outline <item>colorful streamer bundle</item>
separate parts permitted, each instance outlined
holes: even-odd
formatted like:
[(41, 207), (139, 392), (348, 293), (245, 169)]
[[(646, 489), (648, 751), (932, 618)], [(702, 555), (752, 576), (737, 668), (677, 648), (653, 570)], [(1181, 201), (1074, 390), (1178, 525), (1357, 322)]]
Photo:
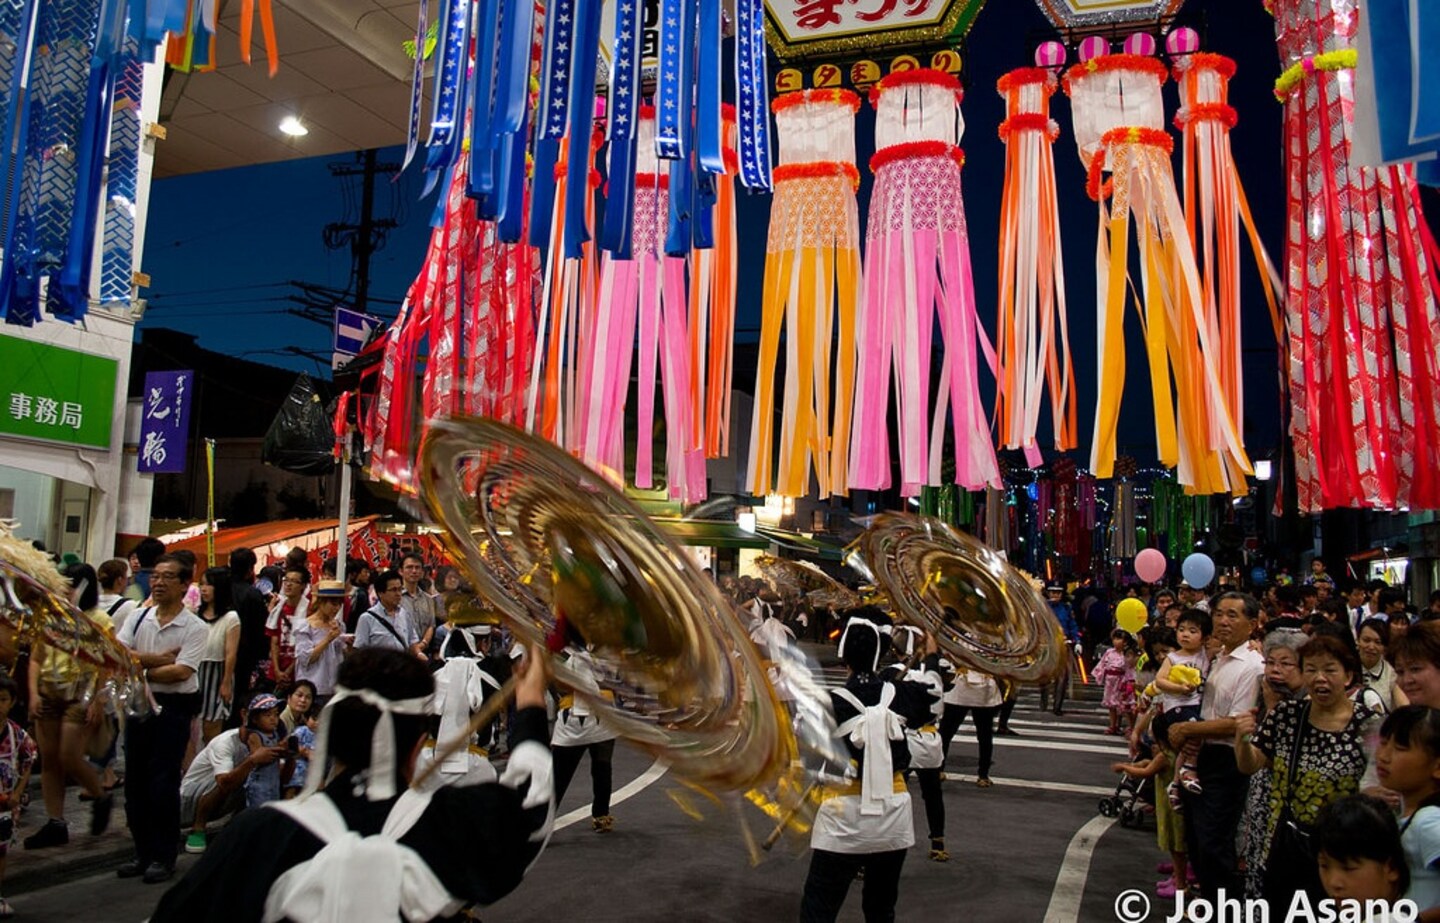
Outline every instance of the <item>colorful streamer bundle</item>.
[[(1250, 467), (1222, 382), (1218, 324), (1208, 315), (1197, 263), (1170, 165), (1173, 143), (1164, 129), (1162, 86), (1168, 74), (1159, 60), (1134, 53), (1097, 56), (1067, 71), (1064, 88), (1071, 99), (1077, 145), (1089, 171), (1088, 191), (1100, 206), (1100, 233), (1097, 246), (1097, 350), (1100, 358), (1099, 389), (1091, 467), (1097, 477), (1111, 477), (1116, 453), (1116, 431), (1125, 372), (1123, 327), (1131, 219), (1137, 221), (1136, 237), (1141, 257), (1142, 312), (1157, 430), (1158, 454), (1163, 465), (1176, 467), (1179, 482), (1196, 493), (1243, 492)], [(1101, 185), (1102, 170), (1111, 171), (1111, 182)], [(1113, 194), (1113, 205), (1108, 209), (1104, 200)]]
[[(772, 172), (775, 186), (767, 246), (759, 351), (746, 489), (757, 496), (772, 492), (794, 498), (808, 493), (812, 458), (821, 498), (847, 491), (850, 420), (855, 373), (857, 309), (861, 280), (858, 215), (855, 193), (859, 177), (855, 164), (854, 120), (860, 101), (856, 94), (843, 90), (808, 90), (778, 96), (772, 105), (779, 141), (779, 163)], [(776, 438), (774, 420), (776, 370), (782, 326), (787, 330), (786, 376), (780, 436)], [(830, 394), (832, 353), (835, 361), (835, 392)], [(779, 460), (773, 458), (778, 440)]]
[(997, 88), (1007, 104), (1007, 117), (999, 129), (1006, 146), (1005, 181), (1001, 206), (997, 415), (1002, 446), (1023, 451), (1031, 468), (1043, 461), (1036, 439), (1043, 394), (1048, 382), (1055, 449), (1062, 451), (1076, 447), (1076, 395), (1070, 351), (1053, 148), (1059, 129), (1049, 114), (1049, 101), (1057, 85), (1052, 71), (1039, 67), (1015, 69), (1000, 80)]
[[(953, 417), (954, 482), (970, 490), (1001, 483), (978, 390), (977, 336), (993, 368), (994, 353), (977, 317), (961, 180), (964, 155), (957, 143), (963, 134), (959, 83), (953, 76), (935, 70), (920, 69), (891, 74), (878, 83), (870, 96), (877, 112), (876, 153), (869, 164), (876, 177), (868, 221), (866, 293), (854, 418), (849, 485), (867, 490), (888, 488), (891, 478), (887, 424), (891, 371), (896, 379), (902, 496), (917, 496), (924, 485), (939, 485), (947, 408)], [(945, 347), (936, 407), (930, 412), (931, 341), (937, 313)]]
[(1299, 508), (1307, 512), (1336, 507), (1419, 509), (1440, 507), (1440, 286), (1437, 278), (1438, 249), (1424, 219), (1411, 166), (1368, 169), (1357, 165), (1351, 147), (1355, 101), (1350, 71), (1355, 67), (1356, 0), (1277, 0), (1273, 5), (1280, 56), (1287, 69), (1275, 88), (1284, 102), (1288, 203), (1286, 298), (1291, 414)]
[(1279, 346), (1285, 348), (1280, 303), (1282, 285), (1279, 274), (1260, 240), (1231, 150), (1230, 131), (1236, 124), (1236, 111), (1228, 105), (1228, 84), (1235, 72), (1235, 62), (1220, 55), (1197, 52), (1178, 56), (1174, 71), (1183, 103), (1174, 121), (1183, 134), (1184, 200), (1191, 241), (1202, 258), (1200, 269), (1206, 316), (1218, 324), (1212, 334), (1219, 347), (1221, 385), (1231, 419), (1238, 421), (1243, 417), (1240, 268), (1241, 264), (1240, 227), (1246, 231), (1258, 268)]

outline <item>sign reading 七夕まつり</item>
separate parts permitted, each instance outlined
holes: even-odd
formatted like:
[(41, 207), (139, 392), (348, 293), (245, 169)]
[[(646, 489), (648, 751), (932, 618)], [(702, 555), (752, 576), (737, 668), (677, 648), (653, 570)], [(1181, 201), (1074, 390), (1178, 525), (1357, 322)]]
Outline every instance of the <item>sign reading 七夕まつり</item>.
[(118, 369), (117, 360), (39, 342), (0, 335), (0, 433), (99, 448), (110, 447)]
[(765, 0), (767, 39), (781, 61), (787, 61), (817, 56), (844, 57), (890, 49), (948, 44), (965, 35), (986, 0)]
[(193, 371), (187, 370), (147, 372), (141, 410), (141, 438), (139, 449), (138, 472), (143, 473), (178, 473), (185, 471), (187, 454), (188, 418), (193, 397)]

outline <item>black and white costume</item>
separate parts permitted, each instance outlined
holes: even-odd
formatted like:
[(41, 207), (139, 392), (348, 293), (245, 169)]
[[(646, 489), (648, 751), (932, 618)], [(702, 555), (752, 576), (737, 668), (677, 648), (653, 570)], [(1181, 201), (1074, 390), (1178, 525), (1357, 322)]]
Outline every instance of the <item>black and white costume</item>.
[(186, 877), (164, 895), (151, 918), (154, 923), (188, 923), (207, 919), (281, 921), (402, 919), (411, 923), (454, 918), (465, 906), (491, 904), (514, 889), (547, 843), (554, 815), (551, 756), (545, 744), (546, 716), (542, 707), (519, 709), (512, 724), (513, 747), (505, 773), (495, 782), (443, 787), (435, 791), (396, 790), (393, 714), (424, 715), (431, 706), (430, 697), (392, 702), (367, 689), (340, 689), (327, 707), (354, 697), (382, 711), (372, 739), (372, 766), (381, 770), (339, 775), (319, 789), (326, 775), (328, 714), (323, 715), (308, 787), (299, 798), (244, 812), (221, 833)]
[(835, 920), (855, 875), (863, 869), (865, 875), (862, 902), (867, 921), (892, 920), (905, 853), (914, 843), (911, 799), (902, 775), (911, 762), (906, 727), (922, 728), (932, 720), (933, 694), (924, 684), (883, 679), (876, 670), (887, 643), (888, 627), (862, 617), (851, 617), (841, 638), (840, 653), (852, 672), (843, 688), (831, 691), (838, 735), (852, 756), (842, 779), (826, 786), (812, 828), (812, 856), (801, 907), (801, 921), (811, 923)]
[[(435, 673), (434, 712), (439, 715), (438, 730), (421, 751), (417, 763), (417, 775), (424, 774), (434, 759), (437, 746), (442, 749), (464, 731), (473, 713), (480, 710), (489, 697), (499, 692), (510, 673), (509, 658), (487, 654), (481, 641), (491, 635), (490, 625), (457, 627), (448, 634), (441, 655), (444, 664)], [(490, 761), (499, 733), (498, 717), (477, 733), (466, 748), (449, 754), (425, 785), (432, 788), (459, 783), (493, 782), (498, 777)]]

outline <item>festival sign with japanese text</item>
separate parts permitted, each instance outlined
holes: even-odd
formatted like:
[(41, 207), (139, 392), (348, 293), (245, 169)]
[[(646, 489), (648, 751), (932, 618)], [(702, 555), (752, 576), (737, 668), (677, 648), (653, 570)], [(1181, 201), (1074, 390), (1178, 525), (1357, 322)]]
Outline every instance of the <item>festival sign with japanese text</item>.
[(39, 342), (7, 336), (0, 336), (0, 433), (75, 445), (109, 448), (118, 365), (115, 360)]
[(193, 370), (147, 372), (141, 408), (141, 439), (139, 449), (138, 472), (143, 473), (179, 473), (185, 471), (187, 455), (188, 420), (193, 396)]
[(832, 58), (856, 57), (874, 49), (947, 44), (963, 37), (984, 5), (984, 0), (766, 0), (766, 34), (771, 47), (782, 61), (821, 56)]

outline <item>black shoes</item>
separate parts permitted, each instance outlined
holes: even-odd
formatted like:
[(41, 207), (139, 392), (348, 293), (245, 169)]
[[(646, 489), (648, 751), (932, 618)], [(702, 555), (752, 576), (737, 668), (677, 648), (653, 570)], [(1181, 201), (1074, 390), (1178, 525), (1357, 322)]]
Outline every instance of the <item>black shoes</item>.
[(142, 879), (145, 884), (156, 884), (170, 880), (174, 875), (174, 867), (164, 865), (159, 862), (152, 862), (145, 868)]
[(1006, 727), (1000, 727), (996, 729), (995, 733), (1000, 736), (1006, 736), (1015, 737), (1022, 736), (1016, 731), (1008, 726)]
[(117, 877), (124, 879), (141, 877), (145, 871), (145, 867), (138, 859), (128, 861), (117, 868), (116, 873)]
[(114, 802), (113, 794), (106, 794), (105, 796), (92, 802), (90, 832), (92, 836), (98, 836), (106, 832), (110, 823)]
[(64, 821), (51, 819), (36, 832), (24, 840), (24, 846), (26, 850), (46, 848), (65, 845), (69, 843), (68, 826)]

